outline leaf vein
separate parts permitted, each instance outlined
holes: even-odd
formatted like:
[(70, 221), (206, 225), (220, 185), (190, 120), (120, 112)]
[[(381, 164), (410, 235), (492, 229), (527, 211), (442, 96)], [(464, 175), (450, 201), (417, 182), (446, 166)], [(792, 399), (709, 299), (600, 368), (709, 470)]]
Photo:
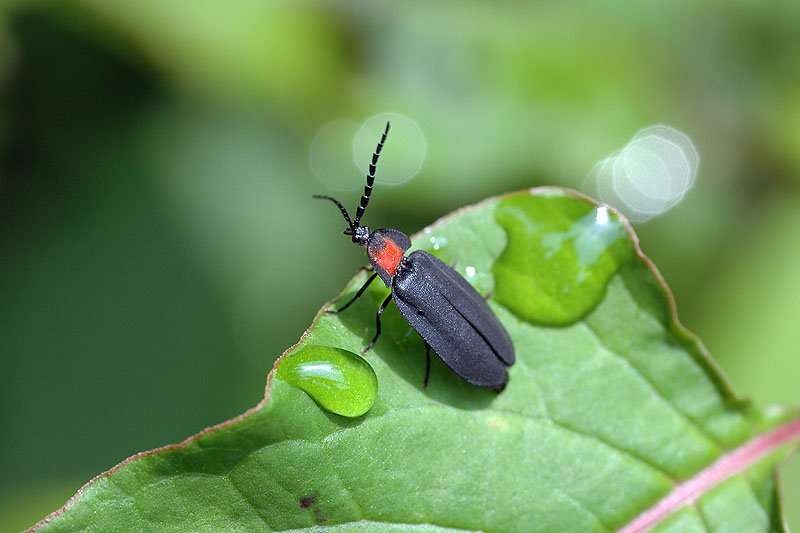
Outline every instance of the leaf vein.
[(655, 395), (677, 415), (681, 419), (685, 422), (701, 437), (709, 444), (716, 449), (717, 454), (721, 455), (723, 451), (727, 449), (724, 444), (703, 429), (699, 422), (695, 420), (689, 415), (681, 410), (666, 397), (651, 380), (625, 356), (617, 352), (610, 346), (604, 340), (590, 323), (586, 321), (581, 322), (603, 348), (610, 354), (616, 357), (634, 371)]

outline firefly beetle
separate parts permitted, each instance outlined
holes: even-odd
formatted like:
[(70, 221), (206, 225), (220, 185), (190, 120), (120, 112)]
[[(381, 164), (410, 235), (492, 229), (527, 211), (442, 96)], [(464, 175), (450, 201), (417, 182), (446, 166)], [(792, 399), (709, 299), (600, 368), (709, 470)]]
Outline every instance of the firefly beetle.
[(378, 161), (390, 128), (388, 121), (368, 167), (366, 186), (353, 220), (342, 203), (331, 196), (317, 195), (313, 197), (331, 201), (338, 207), (347, 223), (344, 234), (350, 236), (353, 243), (365, 247), (374, 272), (350, 300), (339, 309), (328, 311), (335, 313), (344, 311), (363, 294), (376, 277), (380, 278), (391, 291), (377, 311), (375, 336), (363, 351), (371, 349), (381, 334), (381, 315), (393, 299), (404, 318), (423, 338), (426, 348), (426, 370), (423, 386), (427, 387), (430, 371), (430, 348), (455, 372), (470, 384), (500, 391), (505, 387), (508, 380), (507, 368), (515, 362), (515, 351), (509, 335), (481, 295), (460, 275), (450, 266), (426, 251), (420, 250), (405, 255), (411, 244), (410, 238), (399, 230), (389, 228), (372, 231), (360, 223), (370, 199), (375, 178)]

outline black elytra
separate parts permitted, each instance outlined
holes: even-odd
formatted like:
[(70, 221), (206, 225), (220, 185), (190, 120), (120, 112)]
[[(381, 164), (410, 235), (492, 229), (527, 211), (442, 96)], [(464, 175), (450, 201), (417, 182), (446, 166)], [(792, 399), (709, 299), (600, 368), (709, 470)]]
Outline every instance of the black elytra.
[(318, 194), (313, 197), (332, 201), (339, 208), (348, 225), (344, 232), (354, 243), (365, 247), (374, 272), (351, 300), (338, 309), (329, 311), (335, 313), (343, 311), (362, 295), (378, 275), (391, 291), (376, 313), (376, 335), (363, 351), (367, 351), (375, 344), (381, 332), (380, 317), (392, 299), (403, 316), (425, 341), (427, 361), (423, 386), (427, 386), (430, 370), (430, 348), (455, 372), (470, 384), (501, 391), (508, 381), (507, 367), (515, 362), (514, 348), (507, 332), (480, 294), (460, 275), (451, 267), (426, 251), (418, 250), (406, 256), (406, 252), (411, 246), (410, 238), (399, 230), (389, 228), (372, 231), (360, 222), (370, 199), (378, 161), (390, 128), (388, 123), (372, 156), (367, 175), (367, 182), (354, 219), (351, 219), (345, 207), (333, 197)]

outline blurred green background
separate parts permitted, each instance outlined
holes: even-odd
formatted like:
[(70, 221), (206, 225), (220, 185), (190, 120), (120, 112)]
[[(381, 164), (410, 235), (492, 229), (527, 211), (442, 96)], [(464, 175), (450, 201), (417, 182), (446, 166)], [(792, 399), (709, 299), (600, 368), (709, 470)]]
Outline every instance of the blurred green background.
[[(55, 2), (19, 0), (0, 8), (0, 531), (21, 529), (58, 507), (87, 480), (134, 453), (175, 442), (257, 404), (273, 359), (297, 340), (322, 304), (336, 295), (365, 258), (341, 234), (344, 225), (333, 206), (310, 199), (312, 193), (334, 194), (353, 207), (359, 192), (330, 191), (309, 168), (309, 148), (320, 127), (336, 119), (361, 120), (391, 110), (417, 121), (428, 142), (422, 173), (400, 187), (379, 187), (366, 222), (413, 232), (455, 208), (497, 193), (549, 183), (580, 189), (593, 165), (622, 146), (642, 127), (663, 122), (691, 135), (702, 159), (696, 186), (674, 210), (637, 228), (643, 245), (673, 287), (684, 324), (700, 335), (739, 391), (763, 404), (800, 402), (800, 2), (686, 1), (639, 2), (343, 2), (88, 0)], [(786, 469), (786, 511), (800, 527), (800, 467), (796, 458)], [(352, 188), (360, 187), (364, 174), (353, 168)]]

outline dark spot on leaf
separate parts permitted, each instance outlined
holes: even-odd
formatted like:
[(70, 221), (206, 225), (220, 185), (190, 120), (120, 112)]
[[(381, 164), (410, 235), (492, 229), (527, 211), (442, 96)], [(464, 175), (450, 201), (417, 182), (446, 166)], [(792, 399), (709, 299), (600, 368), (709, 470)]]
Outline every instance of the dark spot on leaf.
[(302, 497), (301, 497), (299, 502), (301, 508), (308, 508), (316, 503), (318, 497), (318, 493), (311, 493), (307, 495)]
[(314, 516), (315, 523), (320, 524), (325, 522), (326, 521), (326, 517), (322, 511), (317, 507), (314, 507), (312, 511)]

